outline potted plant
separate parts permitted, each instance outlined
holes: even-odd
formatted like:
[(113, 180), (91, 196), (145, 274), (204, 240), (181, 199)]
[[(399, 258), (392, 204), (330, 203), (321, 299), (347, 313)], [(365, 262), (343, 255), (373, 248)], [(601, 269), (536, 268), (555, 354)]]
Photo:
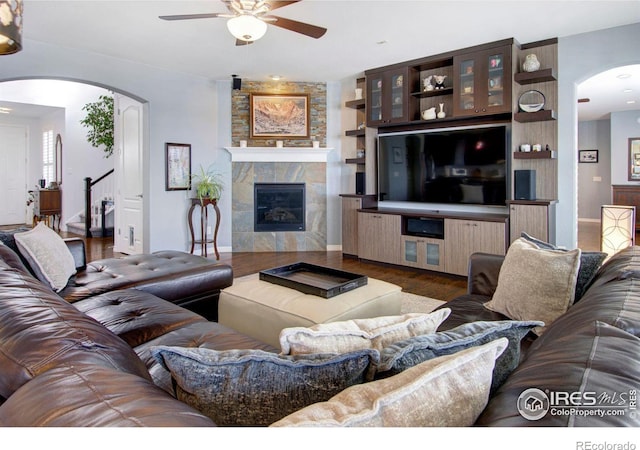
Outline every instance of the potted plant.
[(101, 95), (98, 101), (86, 104), (81, 110), (86, 111), (86, 117), (79, 122), (89, 130), (87, 134), (87, 141), (94, 147), (98, 148), (104, 145), (105, 158), (109, 157), (113, 154), (114, 138), (114, 101), (113, 97), (105, 95)]
[(191, 180), (194, 186), (198, 200), (202, 203), (203, 199), (211, 199), (218, 200), (224, 188), (220, 175), (214, 172), (209, 167), (206, 171), (201, 164), (199, 170), (199, 171), (191, 175)]

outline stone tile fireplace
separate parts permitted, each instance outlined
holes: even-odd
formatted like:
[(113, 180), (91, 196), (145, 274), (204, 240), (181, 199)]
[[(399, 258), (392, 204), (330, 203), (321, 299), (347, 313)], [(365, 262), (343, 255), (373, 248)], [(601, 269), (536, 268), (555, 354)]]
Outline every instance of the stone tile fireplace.
[[(319, 148), (226, 147), (232, 157), (232, 252), (302, 251), (325, 251), (327, 247), (327, 185), (326, 174), (327, 156), (331, 149)], [(304, 230), (292, 231), (255, 231), (255, 222), (256, 216), (254, 198), (256, 184), (291, 184), (304, 185)]]

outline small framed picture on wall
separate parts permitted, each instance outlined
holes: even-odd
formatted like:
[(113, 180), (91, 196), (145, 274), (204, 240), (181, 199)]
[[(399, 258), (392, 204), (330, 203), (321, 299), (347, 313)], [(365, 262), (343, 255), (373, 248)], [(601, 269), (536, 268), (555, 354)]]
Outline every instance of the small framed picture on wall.
[(628, 181), (640, 181), (640, 137), (637, 137), (628, 139), (629, 155), (629, 172)]
[(579, 150), (579, 162), (582, 163), (598, 163), (598, 150)]
[(191, 144), (165, 143), (165, 153), (166, 167), (165, 171), (166, 185), (165, 190), (187, 190), (191, 189)]

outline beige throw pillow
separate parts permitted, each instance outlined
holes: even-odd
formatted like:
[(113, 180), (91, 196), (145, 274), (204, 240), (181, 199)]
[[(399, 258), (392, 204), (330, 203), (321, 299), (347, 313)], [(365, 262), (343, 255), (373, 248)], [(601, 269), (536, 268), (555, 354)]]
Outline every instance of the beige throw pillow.
[(18, 248), (33, 270), (40, 281), (47, 284), (56, 292), (62, 290), (67, 284), (70, 277), (76, 273), (75, 261), (72, 254), (62, 238), (54, 231), (40, 221), (33, 229), (26, 232), (15, 234), (15, 240)]
[(294, 327), (282, 329), (280, 335), (281, 354), (340, 353), (372, 348), (379, 350), (396, 342), (416, 336), (435, 332), (438, 327), (449, 315), (451, 311), (448, 307), (426, 314), (413, 313), (394, 316), (386, 316), (364, 319), (356, 319), (315, 325), (311, 327)]
[(487, 404), (495, 361), (509, 344), (507, 338), (500, 338), (484, 345), (426, 361), (389, 378), (349, 387), (329, 400), (311, 405), (289, 415), (271, 425), (281, 427), (341, 426), (346, 427), (441, 427), (445, 426), (464, 427), (473, 425)]
[[(520, 237), (511, 244), (500, 271), (496, 290), (492, 299), (483, 305), (488, 309), (502, 314), (513, 320), (536, 320), (545, 322), (546, 327), (567, 311), (573, 301), (580, 262), (581, 249), (566, 251), (542, 249)], [(540, 336), (544, 331), (544, 327), (536, 327), (533, 331)]]

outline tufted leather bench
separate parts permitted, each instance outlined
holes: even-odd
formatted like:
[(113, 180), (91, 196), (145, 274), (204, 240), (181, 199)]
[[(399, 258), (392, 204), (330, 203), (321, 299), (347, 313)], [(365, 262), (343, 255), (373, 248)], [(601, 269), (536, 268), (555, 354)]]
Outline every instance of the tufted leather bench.
[(200, 256), (178, 251), (160, 251), (149, 254), (133, 255), (98, 260), (87, 263), (84, 243), (82, 239), (72, 238), (65, 240), (71, 251), (76, 262), (77, 274), (72, 277), (66, 287), (58, 294), (71, 303), (90, 297), (119, 289), (135, 288), (155, 295), (199, 314), (212, 321), (217, 321), (218, 298), (220, 290), (232, 284), (233, 280), (232, 268), (228, 265), (209, 260)]

